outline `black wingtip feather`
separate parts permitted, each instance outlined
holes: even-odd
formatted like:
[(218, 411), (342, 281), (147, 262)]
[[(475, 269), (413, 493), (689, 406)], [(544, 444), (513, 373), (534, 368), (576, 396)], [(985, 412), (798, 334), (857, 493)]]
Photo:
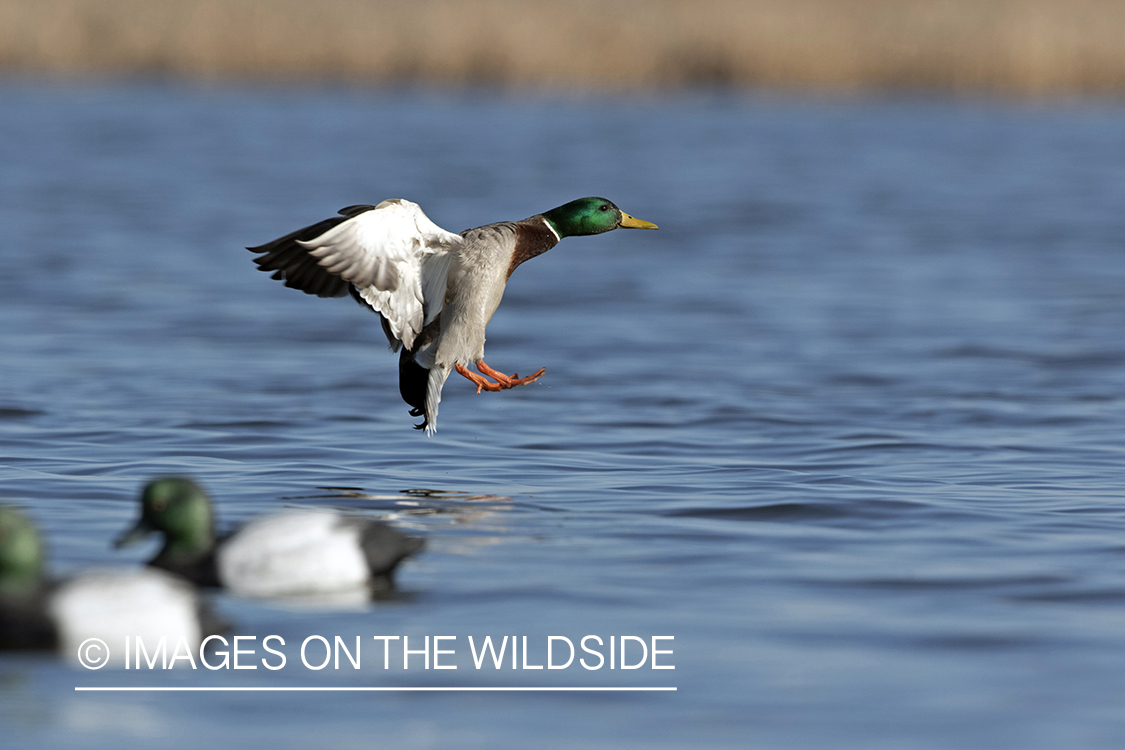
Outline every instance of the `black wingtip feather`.
[(262, 271), (274, 271), (271, 278), (284, 281), (286, 286), (320, 297), (338, 297), (348, 294), (349, 283), (325, 270), (298, 242), (312, 240), (338, 225), (374, 207), (363, 205), (342, 208), (339, 215), (305, 227), (272, 241), (256, 247), (247, 247), (248, 251), (260, 254), (254, 261)]
[(345, 207), (339, 210), (337, 214), (350, 218), (370, 210), (374, 210), (377, 206), (366, 204), (358, 204)]

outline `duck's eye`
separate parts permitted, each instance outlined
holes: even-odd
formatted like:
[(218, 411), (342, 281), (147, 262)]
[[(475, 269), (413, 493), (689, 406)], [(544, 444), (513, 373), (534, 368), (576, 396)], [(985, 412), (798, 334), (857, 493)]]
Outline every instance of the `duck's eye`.
[(165, 509), (167, 505), (167, 501), (161, 498), (162, 499), (157, 499), (152, 502), (152, 509), (157, 512), (161, 512)]
[(604, 204), (599, 207), (599, 211), (600, 211), (604, 212), (609, 210), (609, 206)]

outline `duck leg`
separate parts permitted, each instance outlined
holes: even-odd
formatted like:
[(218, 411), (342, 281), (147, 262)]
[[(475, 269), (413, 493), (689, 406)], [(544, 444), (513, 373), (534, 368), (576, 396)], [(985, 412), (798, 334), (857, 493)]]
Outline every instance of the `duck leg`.
[(545, 372), (545, 368), (541, 368), (530, 376), (521, 378), (514, 372), (512, 376), (508, 376), (492, 368), (482, 360), (476, 364), (478, 370), (485, 375), (490, 376), (505, 387), (509, 388), (534, 382), (540, 378)]
[(481, 393), (482, 389), (497, 392), (505, 388), (499, 382), (493, 382), (482, 376), (472, 372), (460, 364), (456, 364), (455, 369), (459, 374), (473, 382), (477, 387), (477, 394)]
[[(522, 378), (515, 374), (509, 376), (490, 367), (485, 362), (479, 361), (476, 366), (483, 375), (479, 375), (470, 371), (461, 364), (454, 366), (457, 372), (468, 379), (476, 385), (478, 394), (483, 390), (495, 392), (534, 382), (540, 378), (545, 372), (545, 368), (542, 368), (532, 375)], [(493, 378), (495, 382), (489, 380), (484, 375)]]

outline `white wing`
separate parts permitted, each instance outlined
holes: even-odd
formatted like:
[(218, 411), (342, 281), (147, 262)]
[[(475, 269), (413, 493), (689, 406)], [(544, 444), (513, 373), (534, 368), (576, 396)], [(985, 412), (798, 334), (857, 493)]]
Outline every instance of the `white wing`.
[(375, 208), (342, 222), (315, 238), (296, 243), (308, 251), (326, 271), (354, 285), (363, 299), (386, 318), (394, 336), (409, 349), (424, 326), (433, 320), (441, 310), (450, 258), (449, 250), (461, 243), (461, 237), (439, 227), (428, 218), (417, 204), (401, 199), (385, 200)]

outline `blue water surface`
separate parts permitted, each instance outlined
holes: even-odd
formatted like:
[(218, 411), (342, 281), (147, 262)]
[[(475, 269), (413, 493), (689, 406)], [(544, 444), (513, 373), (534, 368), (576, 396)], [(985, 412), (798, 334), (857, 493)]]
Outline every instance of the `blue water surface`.
[[(45, 532), (54, 575), (143, 562), (154, 546), (115, 553), (108, 543), (135, 518), (138, 488), (155, 474), (190, 474), (212, 491), (224, 527), (284, 505), (336, 507), (385, 519), (428, 539), (427, 551), (401, 568), (397, 597), (360, 608), (327, 609), (212, 595), (212, 604), (238, 635), (281, 635), (290, 646), (286, 669), (87, 672), (50, 655), (0, 655), (0, 727), (22, 747), (180, 747), (251, 742), (279, 747), (837, 748), (1120, 748), (1125, 742), (1125, 210), (1125, 110), (1092, 102), (1059, 107), (915, 100), (836, 102), (697, 94), (619, 100), (459, 93), (9, 81), (0, 87), (0, 469), (3, 500), (23, 504)], [(408, 197), (448, 230), (525, 217), (584, 195), (602, 195), (661, 229), (572, 239), (518, 269), (489, 331), (488, 363), (507, 372), (548, 368), (538, 384), (479, 397), (460, 377), (447, 384), (436, 438), (414, 432), (377, 319), (350, 300), (316, 300), (268, 279), (245, 250), (353, 204)], [(670, 636), (672, 670), (474, 669), (466, 638), (529, 636), (529, 664), (542, 664), (548, 636)], [(666, 686), (676, 693), (75, 692), (77, 687)], [(457, 670), (385, 669), (376, 635), (455, 636)], [(364, 666), (308, 670), (294, 647), (311, 634), (363, 639)]]

